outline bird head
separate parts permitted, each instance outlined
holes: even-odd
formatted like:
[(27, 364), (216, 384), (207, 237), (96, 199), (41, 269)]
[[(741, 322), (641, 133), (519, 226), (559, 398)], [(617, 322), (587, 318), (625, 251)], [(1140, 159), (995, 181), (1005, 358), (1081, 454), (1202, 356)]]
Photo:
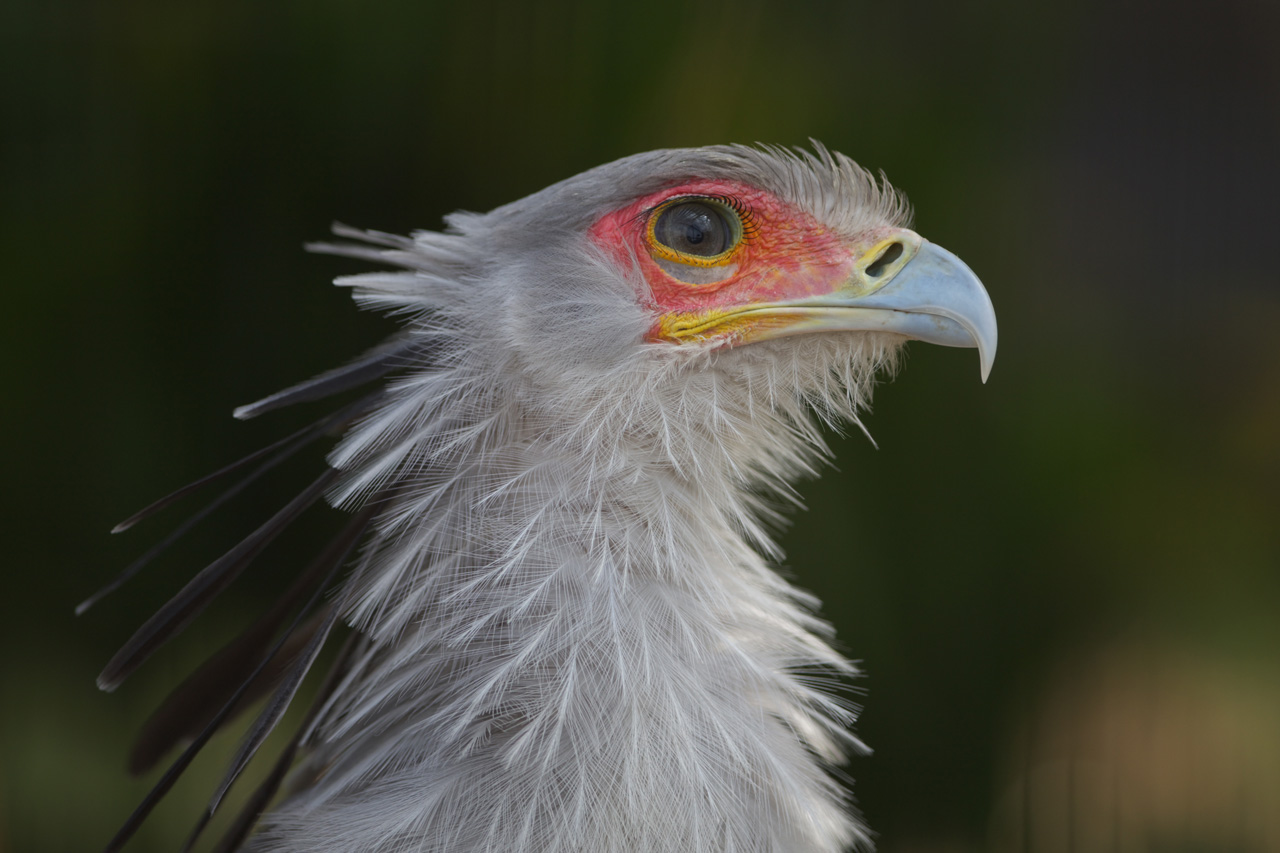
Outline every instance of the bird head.
[[(346, 279), (370, 305), (418, 313), (418, 332), (435, 337), (448, 365), (466, 367), (478, 383), (503, 382), (493, 393), (542, 439), (614, 457), (621, 443), (661, 445), (662, 455), (680, 465), (717, 456), (760, 468), (756, 448), (800, 436), (799, 444), (821, 446), (819, 435), (805, 424), (812, 409), (829, 422), (856, 420), (878, 370), (890, 365), (907, 339), (978, 349), (984, 381), (996, 351), (996, 324), (991, 302), (977, 278), (958, 258), (907, 229), (908, 209), (902, 196), (842, 155), (817, 146), (814, 153), (737, 146), (651, 151), (593, 169), (486, 214), (460, 213), (449, 216), (445, 233), (419, 232), (406, 247), (378, 251), (379, 259), (412, 268), (412, 274), (366, 274)], [(468, 406), (481, 398), (474, 384), (467, 390)]]
[(996, 329), (989, 299), (975, 276), (956, 257), (882, 215), (882, 221), (831, 222), (809, 206), (738, 181), (694, 180), (652, 193), (601, 219), (590, 230), (591, 239), (624, 266), (630, 258), (642, 272), (654, 318), (647, 340), (673, 344), (697, 343), (726, 348), (800, 334), (823, 332), (886, 332), (946, 345), (979, 347), (984, 381), (994, 355)]

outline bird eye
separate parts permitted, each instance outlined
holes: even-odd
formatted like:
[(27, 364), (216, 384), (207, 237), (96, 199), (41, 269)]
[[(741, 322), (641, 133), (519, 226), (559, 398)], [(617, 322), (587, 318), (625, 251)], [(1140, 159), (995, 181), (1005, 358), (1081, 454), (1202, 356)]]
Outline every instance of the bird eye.
[(737, 213), (717, 199), (676, 199), (660, 207), (650, 219), (650, 243), (659, 255), (668, 259), (698, 266), (706, 266), (722, 263), (742, 239), (742, 225)]

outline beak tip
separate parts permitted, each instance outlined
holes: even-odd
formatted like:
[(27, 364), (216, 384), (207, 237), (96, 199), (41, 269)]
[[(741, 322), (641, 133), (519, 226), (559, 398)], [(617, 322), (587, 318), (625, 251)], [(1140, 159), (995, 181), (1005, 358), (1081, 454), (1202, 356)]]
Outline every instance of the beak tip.
[(988, 351), (984, 348), (979, 351), (981, 380), (983, 384), (987, 383), (992, 368), (994, 363), (994, 350)]
[(883, 289), (859, 300), (861, 304), (874, 308), (882, 307), (913, 317), (917, 322), (900, 321), (898, 330), (905, 333), (907, 337), (947, 346), (978, 348), (981, 380), (986, 384), (995, 358), (998, 331), (995, 312), (989, 295), (976, 275), (960, 258), (937, 244), (923, 241), (918, 251)]

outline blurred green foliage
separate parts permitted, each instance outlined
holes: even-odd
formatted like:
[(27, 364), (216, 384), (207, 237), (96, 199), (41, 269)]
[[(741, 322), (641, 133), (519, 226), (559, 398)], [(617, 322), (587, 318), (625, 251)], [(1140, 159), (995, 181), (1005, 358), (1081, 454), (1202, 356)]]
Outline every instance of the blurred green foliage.
[[(5, 266), (5, 557), (0, 718), (0, 850), (83, 850), (101, 846), (152, 783), (122, 772), (129, 736), (176, 678), (239, 624), (335, 517), (320, 512), (233, 588), (231, 597), (112, 697), (93, 689), (96, 668), (188, 573), (289, 497), (287, 470), (216, 518), (124, 592), (78, 620), (71, 607), (167, 530), (160, 520), (124, 538), (105, 535), (113, 523), (150, 499), (283, 434), (308, 413), (232, 424), (229, 409), (339, 362), (375, 343), (391, 324), (357, 312), (325, 280), (355, 267), (299, 251), (334, 219), (392, 232), (435, 227), (452, 208), (488, 209), (603, 161), (649, 148), (731, 141), (801, 144), (814, 137), (885, 174), (911, 196), (920, 232), (964, 257), (988, 285), (1001, 320), (1001, 348), (989, 385), (979, 385), (975, 354), (914, 345), (901, 378), (881, 389), (867, 425), (880, 444), (833, 435), (837, 472), (802, 487), (810, 506), (784, 537), (793, 576), (822, 597), (844, 648), (866, 666), (860, 734), (876, 753), (851, 762), (857, 798), (884, 850), (1068, 849), (1049, 818), (1015, 831), (1000, 823), (1013, 789), (1024, 804), (1044, 796), (1030, 730), (1054, 733), (1064, 682), (1085, 720), (1107, 708), (1095, 668), (1129, 684), (1151, 669), (1208, 675), (1161, 681), (1145, 695), (1154, 709), (1195, 696), (1232, 723), (1238, 819), (1223, 836), (1163, 816), (1206, 801), (1195, 783), (1144, 809), (1147, 849), (1280, 850), (1280, 831), (1256, 811), (1277, 798), (1280, 661), (1280, 282), (1273, 251), (1280, 178), (1280, 14), (1273, 5), (1232, 0), (1204, 13), (1198, 4), (856, 3), (694, 3), (184, 2), (46, 3), (18, 0), (0, 5), (0, 240)], [(157, 813), (131, 849), (176, 850), (235, 743), (224, 736)], [(1200, 774), (1200, 764), (1133, 760), (1133, 779)]]

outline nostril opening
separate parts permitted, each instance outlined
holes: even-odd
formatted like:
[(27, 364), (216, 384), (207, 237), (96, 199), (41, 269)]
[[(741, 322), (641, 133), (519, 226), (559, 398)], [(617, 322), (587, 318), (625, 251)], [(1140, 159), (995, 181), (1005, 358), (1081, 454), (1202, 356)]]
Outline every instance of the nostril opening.
[(866, 268), (866, 274), (870, 277), (875, 278), (880, 276), (884, 271), (886, 267), (898, 259), (903, 254), (903, 247), (901, 243), (895, 242), (885, 248), (879, 257)]

